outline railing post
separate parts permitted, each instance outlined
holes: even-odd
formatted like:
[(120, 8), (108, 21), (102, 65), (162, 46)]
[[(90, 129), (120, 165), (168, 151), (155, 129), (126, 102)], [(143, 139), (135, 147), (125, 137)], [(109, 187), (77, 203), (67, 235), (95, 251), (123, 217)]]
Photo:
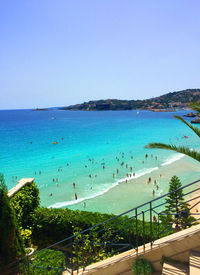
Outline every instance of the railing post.
[(144, 213), (142, 210), (143, 224), (143, 249), (145, 253), (145, 218)]
[(138, 256), (138, 222), (137, 211), (137, 207), (135, 210), (136, 226), (136, 253)]
[(153, 240), (153, 236), (152, 223), (152, 202), (150, 202), (150, 236), (151, 244), (151, 248), (152, 250)]

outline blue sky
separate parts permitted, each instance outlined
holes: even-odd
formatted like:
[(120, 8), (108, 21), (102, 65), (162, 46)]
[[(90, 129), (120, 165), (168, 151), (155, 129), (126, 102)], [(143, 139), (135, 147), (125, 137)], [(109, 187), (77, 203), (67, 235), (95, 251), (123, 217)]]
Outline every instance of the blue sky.
[(63, 106), (90, 100), (111, 98), (128, 99), (142, 99), (160, 95), (165, 93), (188, 88), (200, 88), (200, 18), (199, 14), (200, 4), (199, 0), (96, 0), (1, 0), (0, 5), (0, 109)]

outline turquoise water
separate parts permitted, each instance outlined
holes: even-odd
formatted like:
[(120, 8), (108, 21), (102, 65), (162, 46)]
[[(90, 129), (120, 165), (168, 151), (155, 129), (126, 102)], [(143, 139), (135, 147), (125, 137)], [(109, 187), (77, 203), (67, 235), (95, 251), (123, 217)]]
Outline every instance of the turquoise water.
[[(160, 150), (153, 150), (143, 149), (148, 142), (163, 142), (181, 144), (194, 148), (198, 146), (198, 139), (188, 128), (172, 117), (177, 113), (157, 113), (146, 111), (87, 112), (49, 111), (15, 110), (11, 111), (0, 111), (0, 136), (1, 140), (0, 147), (0, 171), (4, 174), (8, 188), (13, 187), (21, 177), (34, 177), (40, 189), (42, 206), (67, 207), (74, 209), (82, 209), (87, 201), (87, 210), (99, 210), (109, 212), (108, 202), (112, 202), (111, 212), (119, 212), (132, 205), (131, 199), (132, 195), (123, 186), (125, 199), (121, 200), (119, 205), (120, 193), (122, 189), (117, 192), (119, 185), (123, 185), (124, 179), (128, 176), (128, 181), (132, 178), (139, 178), (146, 174), (149, 178), (151, 171), (158, 172), (163, 165), (169, 167), (175, 161), (181, 161), (182, 155)], [(134, 186), (138, 193), (133, 203), (141, 203), (148, 198), (149, 190), (147, 184)], [(193, 172), (193, 177), (186, 171), (185, 181), (198, 176)], [(180, 111), (178, 115), (183, 115), (187, 111)], [(75, 201), (75, 192), (78, 196)], [(149, 158), (144, 158), (147, 153)], [(186, 140), (185, 136), (190, 136)], [(72, 187), (75, 182), (75, 188)]]

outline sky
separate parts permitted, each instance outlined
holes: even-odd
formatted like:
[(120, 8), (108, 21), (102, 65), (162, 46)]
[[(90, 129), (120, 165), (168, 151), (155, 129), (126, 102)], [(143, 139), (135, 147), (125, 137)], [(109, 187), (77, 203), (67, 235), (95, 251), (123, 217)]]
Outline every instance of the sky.
[(0, 0), (0, 109), (35, 108), (57, 106), (65, 106), (91, 100), (114, 98), (121, 99), (141, 99), (153, 97), (170, 92), (191, 88), (200, 88), (200, 18), (199, 14), (200, 8), (200, 0), (194, 0), (103, 0)]

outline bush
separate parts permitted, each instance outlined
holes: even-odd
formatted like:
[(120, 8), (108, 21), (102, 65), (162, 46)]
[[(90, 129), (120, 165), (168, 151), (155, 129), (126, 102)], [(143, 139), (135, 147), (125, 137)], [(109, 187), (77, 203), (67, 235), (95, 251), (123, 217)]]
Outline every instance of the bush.
[(19, 225), (24, 229), (30, 228), (32, 226), (33, 222), (33, 215), (36, 209), (39, 205), (40, 204), (39, 191), (35, 183), (28, 183), (28, 184), (21, 188), (10, 200), (13, 207), (17, 215), (17, 220)]
[(84, 211), (75, 211), (68, 209), (51, 209), (40, 207), (35, 211), (34, 218), (34, 224), (32, 230), (32, 236), (35, 243), (42, 246), (48, 245), (68, 237), (74, 235), (74, 227), (78, 227), (81, 231), (95, 225), (96, 224), (104, 221), (115, 215), (95, 213)]
[[(25, 275), (47, 275), (45, 274), (52, 275), (61, 275), (65, 267), (65, 257), (63, 253), (59, 251), (55, 251), (50, 249), (46, 249), (46, 250), (41, 251), (36, 254), (29, 264), (26, 262), (20, 265), (20, 271)], [(42, 268), (39, 267), (44, 267)]]
[[(80, 232), (93, 226), (104, 221), (114, 217), (114, 215), (104, 214), (94, 212), (80, 211), (76, 211), (68, 209), (51, 209), (40, 207), (35, 211), (34, 218), (34, 222), (32, 230), (32, 237), (35, 244), (41, 246), (45, 246), (56, 242), (71, 236), (75, 233), (73, 228), (78, 228)], [(138, 228), (137, 241), (136, 238), (136, 234), (135, 230), (136, 226), (134, 218), (127, 219), (127, 217), (119, 217), (105, 224), (99, 226), (94, 230), (100, 230), (102, 229), (104, 233), (108, 227), (113, 229), (110, 235), (110, 240), (115, 236), (114, 231), (118, 232), (125, 242), (132, 244), (132, 248), (138, 243), (138, 245), (143, 244), (143, 225), (142, 221), (138, 220), (137, 223)], [(144, 230), (145, 234), (145, 243), (149, 242), (151, 239), (150, 222), (145, 222), (145, 226)], [(162, 231), (163, 229), (162, 225), (158, 226), (157, 222), (153, 222), (153, 238), (157, 238), (157, 233)], [(101, 237), (99, 233), (99, 238)]]
[(153, 270), (153, 267), (151, 263), (145, 259), (141, 258), (137, 258), (133, 263), (132, 268), (133, 273), (136, 275), (148, 275), (152, 274)]
[(0, 267), (4, 267), (8, 264), (14, 261), (25, 253), (22, 239), (19, 233), (19, 229), (17, 223), (15, 213), (10, 203), (9, 197), (8, 197), (6, 185), (5, 186), (3, 175), (0, 175)]

